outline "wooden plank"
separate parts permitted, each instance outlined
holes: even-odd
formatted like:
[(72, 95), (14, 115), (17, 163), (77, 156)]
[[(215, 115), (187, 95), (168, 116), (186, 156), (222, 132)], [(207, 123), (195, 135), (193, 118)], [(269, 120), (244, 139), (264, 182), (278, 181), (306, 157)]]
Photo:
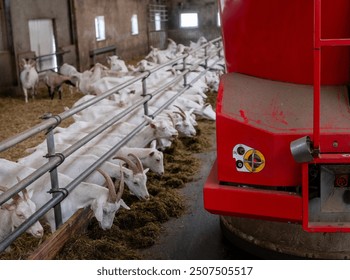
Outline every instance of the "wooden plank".
[(54, 258), (64, 245), (71, 236), (77, 233), (79, 233), (86, 229), (87, 225), (89, 221), (93, 216), (93, 211), (89, 208), (84, 209), (80, 209), (65, 223), (37, 248), (28, 258), (30, 260), (49, 260)]

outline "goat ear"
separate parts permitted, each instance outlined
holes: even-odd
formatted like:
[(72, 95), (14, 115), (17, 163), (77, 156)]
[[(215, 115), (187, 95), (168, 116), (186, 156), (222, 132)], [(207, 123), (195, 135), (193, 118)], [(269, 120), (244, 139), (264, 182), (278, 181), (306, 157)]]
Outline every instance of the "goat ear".
[(156, 128), (156, 127), (152, 119), (149, 117), (145, 115), (144, 117), (145, 119), (150, 125), (153, 129)]
[(124, 178), (130, 178), (130, 174), (129, 176), (128, 172), (123, 172), (124, 174)]
[(7, 211), (12, 211), (16, 209), (16, 205), (13, 203), (9, 204), (3, 204), (0, 208), (0, 209), (9, 210)]
[(149, 170), (149, 168), (145, 168), (147, 169), (144, 169), (143, 173), (146, 174)]
[(37, 66), (36, 65), (36, 60), (31, 60), (30, 62), (30, 66), (33, 67)]
[(22, 191), (23, 197), (25, 200), (29, 200), (30, 199), (27, 189), (23, 189)]
[(144, 116), (145, 120), (149, 122), (153, 121), (152, 120), (151, 118), (145, 115)]
[(23, 69), (25, 64), (26, 64), (26, 61), (23, 57), (19, 63), (19, 66), (21, 70)]
[(29, 199), (33, 196), (34, 190), (32, 189), (28, 191), (27, 190), (27, 194), (29, 198)]
[(95, 218), (96, 216), (97, 221), (102, 222), (103, 216), (103, 212), (102, 205), (99, 205), (97, 200), (96, 200), (92, 203), (91, 208), (93, 210), (94, 214)]

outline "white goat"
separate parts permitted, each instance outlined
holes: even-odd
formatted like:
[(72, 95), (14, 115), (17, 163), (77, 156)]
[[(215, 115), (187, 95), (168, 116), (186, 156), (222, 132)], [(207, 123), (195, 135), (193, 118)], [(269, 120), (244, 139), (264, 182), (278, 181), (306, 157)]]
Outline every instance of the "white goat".
[[(164, 171), (163, 152), (156, 150), (156, 141), (153, 141), (149, 148), (126, 147), (124, 146), (120, 148), (115, 155), (121, 157), (128, 157), (129, 154), (134, 154), (140, 159), (143, 166), (153, 172), (159, 175), (164, 175)], [(21, 164), (29, 167), (38, 168), (43, 165), (47, 163), (48, 160), (44, 157), (47, 152), (46, 147), (41, 149), (38, 149), (26, 157), (20, 158), (17, 162)], [(83, 147), (76, 151), (72, 156), (81, 155), (92, 155), (100, 157), (110, 151), (110, 146), (104, 145), (92, 145), (94, 146)], [(61, 152), (70, 147), (70, 144), (65, 143), (58, 144), (56, 143), (55, 147), (56, 151)], [(119, 160), (112, 159), (108, 159), (107, 162), (117, 164)]]
[[(111, 100), (115, 102), (113, 103), (119, 107), (124, 107), (133, 103), (134, 100), (140, 97), (142, 89), (140, 81), (133, 84), (118, 91), (114, 94), (109, 97), (110, 101)], [(91, 93), (96, 95), (100, 95), (109, 90), (116, 87), (121, 84), (134, 77), (126, 74), (125, 76), (121, 77), (104, 77), (92, 84), (91, 85)], [(137, 95), (134, 93), (138, 92)]]
[[(130, 209), (121, 198), (123, 190), (123, 180), (121, 180), (118, 193), (116, 193), (115, 187), (110, 177), (102, 171), (100, 171), (105, 177), (108, 189), (99, 185), (83, 182), (78, 185), (61, 203), (62, 215), (63, 222), (65, 222), (79, 209), (89, 207), (93, 210), (95, 218), (97, 219), (102, 229), (108, 229), (112, 226), (115, 215), (121, 206), (122, 208)], [(12, 185), (16, 184), (15, 178), (18, 174), (23, 178), (33, 173), (35, 169), (18, 164), (4, 159), (0, 159), (0, 163), (1, 167), (0, 172), (0, 181), (7, 185)], [(37, 208), (41, 208), (46, 202), (52, 198), (52, 195), (48, 193), (51, 185), (49, 173), (47, 173), (34, 182), (27, 188), (32, 200), (35, 204)], [(55, 221), (53, 209), (52, 209), (45, 214), (45, 218), (50, 225), (52, 233), (55, 231)], [(73, 181), (71, 178), (63, 174), (58, 174), (59, 177), (60, 187), (63, 188)]]
[(82, 73), (77, 71), (77, 70), (74, 66), (67, 63), (65, 63), (60, 67), (59, 71), (62, 75), (70, 77), (73, 82), (74, 82), (76, 87), (79, 88), (79, 80), (81, 79), (82, 75)]
[[(177, 130), (167, 121), (163, 119), (158, 119), (152, 120), (150, 117), (144, 116), (142, 117), (147, 121), (149, 125), (145, 126), (136, 136), (127, 143), (127, 146), (132, 147), (145, 147), (153, 140), (160, 138), (171, 138), (179, 136)], [(129, 124), (120, 122), (119, 125), (115, 125), (114, 128), (110, 129), (107, 134), (102, 134), (94, 138), (87, 146), (96, 145), (108, 145), (110, 146), (116, 144), (121, 138), (123, 136), (129, 133), (132, 129), (136, 127), (136, 124)], [(106, 115), (110, 118), (112, 117), (112, 113), (117, 114), (112, 107), (110, 113), (105, 113), (109, 110), (104, 111), (100, 107), (99, 111), (95, 110), (89, 114), (85, 114), (81, 117), (75, 117), (76, 120), (82, 120), (89, 122), (101, 123), (106, 120)], [(61, 141), (56, 138), (56, 143), (73, 143), (85, 136), (84, 133), (75, 133), (63, 136), (65, 140)], [(139, 118), (138, 124), (142, 122), (142, 118)], [(44, 143), (38, 145), (44, 146), (46, 144)], [(58, 133), (54, 135), (57, 137)]]
[[(176, 109), (172, 110), (166, 109), (156, 116), (154, 117), (153, 121), (157, 123), (163, 122), (168, 124), (169, 127), (172, 127), (177, 130), (179, 136), (184, 137), (192, 137), (196, 135), (196, 131), (194, 127), (195, 120), (193, 119), (191, 115), (194, 110), (192, 110), (185, 112), (181, 109), (179, 111)], [(127, 122), (131, 124), (136, 124), (140, 123), (140, 118), (144, 116), (143, 108), (139, 110), (135, 110), (133, 115), (124, 117), (121, 121)], [(153, 114), (158, 108), (149, 105), (148, 109), (150, 114)], [(162, 137), (157, 137), (160, 138)]]
[[(190, 47), (189, 45), (190, 50), (196, 49), (197, 48), (203, 45), (208, 42), (206, 38), (203, 36), (202, 36), (196, 41), (198, 42), (194, 42), (190, 41)], [(200, 54), (204, 55), (204, 54), (203, 50), (202, 52), (199, 52), (196, 54), (199, 58)]]
[(152, 141), (161, 138), (171, 139), (175, 138), (179, 135), (178, 134), (177, 130), (166, 121), (162, 120), (153, 120), (147, 116), (143, 116), (149, 124), (149, 125), (146, 126), (127, 143), (126, 146), (131, 147), (145, 147), (149, 145)]
[(36, 94), (36, 92), (39, 80), (39, 76), (35, 68), (36, 62), (37, 61), (32, 60), (28, 60), (22, 59), (21, 64), (20, 62), (20, 67), (22, 70), (20, 74), (20, 79), (25, 98), (25, 101), (27, 104), (28, 100), (28, 90), (31, 90), (31, 94), (33, 99)]
[[(140, 200), (149, 200), (149, 195), (146, 184), (147, 184), (147, 176), (148, 168), (144, 169), (142, 163), (138, 162), (135, 164), (125, 157), (121, 156), (120, 159), (128, 164), (129, 168), (122, 167), (122, 169), (126, 184), (131, 192), (135, 194)], [(58, 168), (59, 173), (61, 173), (73, 178), (82, 173), (88, 167), (96, 162), (99, 158), (99, 156), (92, 154), (80, 154), (68, 156), (65, 160)], [(29, 167), (37, 169), (48, 161), (42, 157), (42, 153), (44, 145), (38, 147), (33, 154), (19, 160), (18, 163), (23, 164)], [(102, 164), (100, 168), (110, 176), (116, 178), (120, 178), (120, 169), (116, 162), (107, 161)], [(102, 186), (104, 179), (98, 172), (94, 172), (84, 181)], [(62, 134), (63, 138), (56, 138), (56, 144), (68, 144), (69, 140), (73, 138), (72, 142), (76, 141), (77, 134)], [(94, 147), (95, 145), (91, 143), (88, 143)], [(87, 146), (85, 147), (90, 148), (91, 146)]]
[[(119, 179), (121, 175), (119, 174), (123, 174), (125, 182), (129, 189), (135, 196), (141, 200), (149, 200), (149, 195), (146, 184), (147, 182), (147, 176), (148, 168), (144, 169), (142, 165), (139, 161), (135, 164), (128, 159), (124, 157), (119, 157), (119, 159), (127, 163), (129, 168), (122, 167), (122, 169), (119, 165), (109, 162), (105, 162), (101, 165), (100, 169), (107, 173), (111, 177)], [(73, 155), (67, 158), (58, 168), (59, 173), (61, 173), (73, 178), (83, 172), (89, 166), (96, 162), (99, 158), (98, 156), (89, 154), (91, 155), (81, 155), (75, 156)], [(93, 183), (99, 185), (103, 185), (104, 179), (98, 172), (93, 172), (85, 181), (89, 183)]]
[(184, 97), (180, 97), (175, 100), (173, 104), (186, 109), (186, 110), (190, 110), (194, 108), (193, 113), (204, 118), (211, 120), (215, 120), (216, 118), (216, 114), (212, 107), (212, 105), (208, 103), (206, 103), (203, 105), (201, 105)]
[(109, 65), (111, 70), (113, 71), (117, 71), (121, 72), (126, 73), (128, 72), (128, 68), (126, 66), (125, 62), (123, 60), (119, 59), (119, 57), (115, 55), (107, 57), (107, 61)]
[(153, 48), (155, 47), (151, 46), (151, 52), (144, 58), (147, 60), (154, 63), (159, 64), (163, 64), (167, 62), (171, 59), (171, 55), (169, 52), (160, 50), (157, 48)]
[[(32, 215), (36, 211), (36, 207), (33, 201), (30, 200), (28, 193), (26, 189), (23, 189), (21, 197), (19, 194), (15, 194), (9, 202), (7, 202), (0, 207), (0, 241), (7, 237), (13, 230), (19, 226)], [(44, 232), (43, 228), (38, 220), (32, 226), (28, 228), (27, 232), (37, 238), (41, 238)], [(0, 185), (0, 192), (7, 192), (8, 188)]]
[(91, 85), (102, 78), (104, 75), (105, 77), (104, 71), (108, 70), (108, 68), (100, 63), (96, 63), (90, 70), (87, 70), (83, 72), (79, 80), (79, 87), (80, 91), (84, 94), (94, 94), (93, 88), (91, 88)]
[(135, 68), (133, 65), (128, 65), (128, 67), (131, 71), (138, 72), (143, 72), (151, 69), (157, 66), (157, 64), (153, 62), (148, 61), (145, 59), (143, 59), (137, 63)]
[[(215, 120), (216, 116), (215, 112), (210, 104), (207, 103), (203, 105), (199, 104), (196, 102), (189, 99), (184, 96), (180, 96), (167, 108), (171, 109), (175, 109), (181, 108), (185, 111), (189, 111), (190, 110), (195, 114), (211, 120)], [(156, 96), (149, 101), (150, 106), (158, 107), (162, 106), (162, 105), (176, 94), (176, 92), (172, 91), (166, 91), (160, 95)], [(179, 107), (174, 107), (174, 105), (176, 105)]]
[[(132, 154), (138, 157), (142, 163), (143, 166), (148, 168), (152, 171), (161, 176), (164, 174), (164, 157), (162, 152), (157, 150), (156, 147), (156, 142), (155, 140), (151, 142), (150, 148), (125, 147), (123, 147), (118, 151), (117, 152), (115, 156), (120, 158), (121, 157), (130, 157)], [(134, 159), (135, 161), (135, 156)]]
[[(161, 118), (152, 120), (149, 116), (142, 116), (139, 122), (140, 124), (143, 118), (149, 123), (127, 143), (126, 146), (131, 147), (145, 147), (149, 145), (152, 141), (156, 139), (163, 138), (172, 139), (178, 136), (178, 132), (168, 120), (161, 119)], [(121, 122), (116, 125), (106, 134), (102, 134), (96, 137), (87, 144), (87, 146), (99, 145), (103, 145), (112, 146), (114, 145), (133, 129), (138, 125), (125, 122)], [(56, 138), (55, 140), (57, 143), (66, 141), (68, 144), (67, 140), (76, 142), (76, 140), (85, 136), (87, 136), (83, 134), (72, 134), (63, 136), (66, 140), (61, 141)], [(46, 144), (44, 143), (38, 144), (43, 146)], [(55, 134), (56, 137), (59, 134)]]

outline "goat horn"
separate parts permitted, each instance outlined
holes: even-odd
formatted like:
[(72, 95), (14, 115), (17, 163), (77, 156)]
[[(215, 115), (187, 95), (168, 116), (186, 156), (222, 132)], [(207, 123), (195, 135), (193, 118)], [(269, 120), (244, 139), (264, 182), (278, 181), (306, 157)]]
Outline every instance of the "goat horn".
[(125, 157), (119, 156), (115, 156), (117, 157), (113, 157), (113, 159), (118, 159), (122, 160), (128, 164), (128, 166), (135, 174), (139, 172), (137, 167), (134, 162), (133, 162), (129, 159)]
[[(116, 201), (119, 202), (122, 196), (124, 189), (124, 174), (122, 169), (122, 165), (120, 162), (120, 174), (121, 172), (120, 178), (119, 191), (118, 189), (117, 197)], [(116, 183), (117, 185), (117, 179), (115, 185), (116, 190), (117, 188)]]
[(178, 114), (182, 117), (183, 120), (187, 119), (186, 118), (186, 116), (181, 112), (174, 111), (173, 113)]
[[(19, 200), (21, 198), (19, 194), (17, 192), (12, 198), (15, 202)], [(8, 188), (4, 186), (0, 186), (0, 191), (4, 192), (8, 191)]]
[(176, 105), (173, 106), (177, 108), (181, 111), (179, 112), (182, 112), (185, 116), (185, 114), (184, 110), (180, 107)]
[(99, 169), (95, 169), (105, 178), (107, 185), (107, 186), (109, 190), (109, 194), (108, 199), (107, 201), (111, 203), (115, 203), (117, 199), (117, 196), (115, 188), (112, 180), (108, 174), (104, 171), (102, 169), (98, 168)]
[[(22, 190), (23, 198), (25, 201), (29, 200), (29, 197), (27, 189), (23, 188), (25, 189)], [(21, 180), (17, 175), (16, 178), (19, 183)], [(15, 198), (17, 199), (20, 197)]]
[(174, 128), (176, 124), (174, 119), (173, 116), (169, 113), (167, 113), (167, 114), (171, 120), (173, 124)]
[(30, 198), (29, 197), (27, 189), (23, 189), (22, 192), (24, 200), (26, 201)]
[(141, 161), (135, 154), (131, 153), (129, 153), (128, 156), (132, 156), (136, 161), (136, 165), (139, 170), (139, 173), (143, 173), (144, 169)]

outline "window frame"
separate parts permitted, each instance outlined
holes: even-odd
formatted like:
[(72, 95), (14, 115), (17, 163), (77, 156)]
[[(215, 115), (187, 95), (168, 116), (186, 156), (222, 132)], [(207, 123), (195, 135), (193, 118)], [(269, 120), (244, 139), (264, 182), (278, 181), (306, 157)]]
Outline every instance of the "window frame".
[(131, 35), (138, 35), (139, 33), (138, 19), (138, 15), (136, 14), (132, 14), (131, 19)]
[[(180, 28), (197, 28), (199, 27), (198, 12), (181, 12), (180, 15)], [(185, 17), (186, 15), (189, 16), (191, 15), (196, 16), (195, 21), (195, 23), (191, 25), (191, 24), (184, 25), (183, 20), (185, 20), (187, 21), (191, 19), (187, 18), (189, 19), (184, 19), (183, 16)]]
[(106, 36), (105, 21), (105, 17), (103, 16), (96, 16), (95, 19), (95, 37), (97, 41), (101, 41), (106, 40)]
[(155, 26), (155, 31), (161, 31), (162, 29), (161, 18), (161, 14), (160, 12), (156, 12), (154, 15), (154, 20), (155, 24), (154, 28)]

